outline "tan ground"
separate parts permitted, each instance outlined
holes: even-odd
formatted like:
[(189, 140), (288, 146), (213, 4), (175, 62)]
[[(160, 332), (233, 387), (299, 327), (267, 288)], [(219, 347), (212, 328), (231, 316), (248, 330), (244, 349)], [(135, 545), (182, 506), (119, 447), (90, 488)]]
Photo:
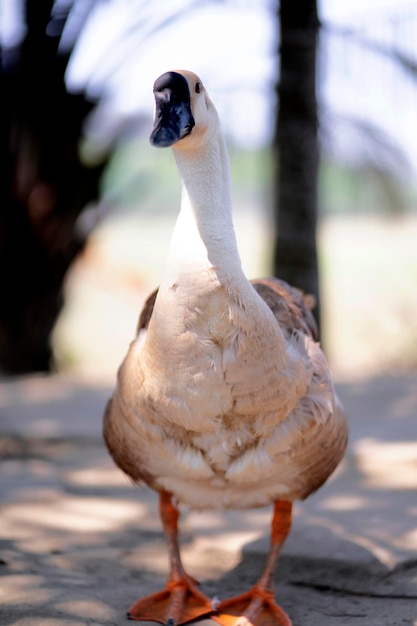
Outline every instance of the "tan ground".
[[(0, 383), (0, 441), (2, 452), (0, 467), (1, 528), (0, 585), (0, 624), (6, 626), (41, 626), (124, 625), (126, 609), (135, 599), (162, 586), (167, 570), (166, 552), (158, 521), (155, 495), (150, 490), (133, 487), (113, 465), (101, 441), (101, 416), (110, 388), (63, 377), (32, 377)], [(350, 418), (351, 436), (348, 455), (331, 481), (305, 502), (297, 505), (293, 528), (276, 575), (276, 594), (296, 626), (417, 626), (417, 446), (416, 437), (417, 377), (409, 375), (338, 386)], [(248, 587), (260, 572), (268, 543), (269, 509), (240, 513), (183, 513), (182, 531), (185, 560), (192, 574), (200, 579), (207, 594), (225, 597)]]

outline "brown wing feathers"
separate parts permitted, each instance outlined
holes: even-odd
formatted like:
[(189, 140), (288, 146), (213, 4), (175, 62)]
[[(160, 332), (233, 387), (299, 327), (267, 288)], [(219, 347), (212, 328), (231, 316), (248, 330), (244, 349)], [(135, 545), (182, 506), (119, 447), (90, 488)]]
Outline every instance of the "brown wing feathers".
[(296, 330), (300, 330), (317, 341), (318, 339), (318, 329), (313, 315), (311, 311), (314, 305), (314, 298), (291, 286), (284, 281), (276, 278), (266, 278), (250, 281), (257, 292), (270, 308), (281, 327), (289, 332)]
[[(318, 340), (318, 332), (316, 323), (313, 315), (311, 311), (314, 305), (313, 297), (304, 294), (302, 291), (292, 287), (284, 281), (276, 278), (272, 278), (254, 279), (251, 283), (259, 295), (266, 303), (269, 307), (280, 325), (289, 332), (295, 330), (299, 330), (311, 336), (313, 339)], [(149, 296), (144, 305), (139, 318), (137, 329), (137, 333), (142, 329), (146, 329), (149, 325), (158, 291), (156, 288)]]

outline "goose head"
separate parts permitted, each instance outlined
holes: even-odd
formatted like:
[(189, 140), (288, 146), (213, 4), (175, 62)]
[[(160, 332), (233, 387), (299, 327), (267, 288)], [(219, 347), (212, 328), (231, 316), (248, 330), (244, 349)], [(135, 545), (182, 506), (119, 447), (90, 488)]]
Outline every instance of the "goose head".
[(216, 111), (211, 102), (200, 78), (192, 72), (183, 70), (165, 72), (155, 81), (153, 90), (155, 99), (155, 117), (153, 130), (150, 139), (152, 146), (163, 147), (175, 146), (179, 148), (191, 147), (205, 136), (208, 130), (218, 120)]

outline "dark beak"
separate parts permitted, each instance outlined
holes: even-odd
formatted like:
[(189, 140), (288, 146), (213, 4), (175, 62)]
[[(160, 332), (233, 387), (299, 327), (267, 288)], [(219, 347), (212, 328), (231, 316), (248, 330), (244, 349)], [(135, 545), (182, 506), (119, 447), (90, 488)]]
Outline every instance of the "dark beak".
[(190, 92), (187, 80), (180, 74), (176, 72), (167, 72), (161, 76), (156, 80), (154, 86), (155, 106), (155, 116), (153, 132), (150, 137), (150, 141), (153, 146), (162, 147), (167, 147), (173, 145), (186, 136), (191, 133), (195, 123), (191, 110)]

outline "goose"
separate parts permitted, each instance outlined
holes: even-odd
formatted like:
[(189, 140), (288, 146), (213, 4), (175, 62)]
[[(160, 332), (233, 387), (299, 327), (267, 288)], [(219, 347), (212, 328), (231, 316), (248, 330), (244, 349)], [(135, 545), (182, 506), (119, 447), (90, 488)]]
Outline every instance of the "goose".
[[(144, 304), (136, 335), (118, 371), (117, 382), (104, 414), (104, 439), (115, 464), (136, 483), (147, 485), (159, 494), (159, 512), (169, 554), (170, 571), (165, 588), (133, 603), (126, 616), (133, 620), (153, 620), (169, 626), (176, 626), (206, 616), (225, 626), (291, 626), (291, 620), (274, 599), (273, 578), (283, 544), (290, 532), (293, 502), (307, 497), (324, 483), (342, 459), (347, 441), (347, 423), (319, 343), (310, 300), (296, 289), (273, 277), (249, 282), (242, 269), (232, 218), (231, 184), (228, 153), (215, 108), (200, 78), (188, 69), (165, 72), (154, 83), (155, 119), (150, 141), (154, 147), (172, 147), (182, 186), (180, 211), (170, 240), (166, 269), (159, 287)], [(264, 570), (252, 588), (231, 599), (213, 600), (204, 595), (182, 564), (179, 545), (179, 511), (184, 505), (192, 509), (247, 509), (272, 506), (271, 540)]]

